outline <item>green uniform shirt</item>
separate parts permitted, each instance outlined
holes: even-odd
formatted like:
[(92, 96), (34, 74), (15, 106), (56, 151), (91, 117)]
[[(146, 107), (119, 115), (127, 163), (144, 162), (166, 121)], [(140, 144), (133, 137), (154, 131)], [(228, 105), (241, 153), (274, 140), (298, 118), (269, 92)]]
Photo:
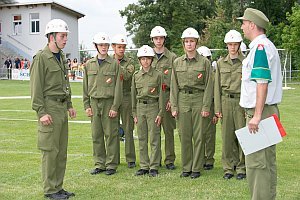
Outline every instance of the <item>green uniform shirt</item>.
[(114, 98), (114, 101), (111, 110), (118, 111), (119, 106), (120, 106), (123, 94), (122, 93), (122, 86), (123, 78), (121, 75), (119, 67), (118, 62), (107, 55), (106, 59), (99, 65), (97, 56), (88, 61), (84, 68), (83, 87), (83, 99), (84, 109), (91, 108), (90, 102), (90, 98)]
[(156, 99), (159, 103), (159, 111), (158, 116), (162, 116), (163, 112), (163, 101), (164, 99), (162, 89), (162, 74), (151, 66), (148, 72), (144, 72), (143, 68), (135, 73), (134, 74), (132, 80), (132, 87), (131, 91), (132, 99), (132, 107), (133, 117), (137, 117), (137, 105), (138, 101), (149, 100), (155, 101)]
[(32, 109), (36, 111), (39, 117), (39, 118), (47, 114), (45, 110), (44, 101), (45, 97), (50, 96), (57, 96), (65, 98), (67, 102), (67, 109), (72, 108), (71, 95), (71, 90), (68, 77), (68, 72), (69, 68), (65, 56), (61, 50), (60, 53), (60, 61), (58, 61), (54, 54), (50, 50), (47, 45), (44, 49), (39, 51), (34, 58), (30, 70), (30, 80), (32, 103)]
[(210, 61), (206, 58), (197, 53), (195, 57), (189, 60), (186, 55), (182, 56), (174, 60), (174, 68), (171, 79), (171, 96), (170, 94), (171, 108), (172, 112), (174, 111), (178, 111), (178, 94), (180, 90), (195, 90), (204, 92), (202, 112), (203, 111), (209, 112), (212, 101), (213, 89), (213, 82), (210, 76), (212, 72), (211, 67)]
[(135, 68), (133, 64), (133, 58), (125, 56), (124, 57), (119, 63), (119, 64), (121, 68), (121, 76), (123, 79), (123, 94), (130, 94), (131, 90), (132, 76), (134, 74), (135, 70)]
[(152, 65), (155, 69), (159, 70), (163, 75), (163, 86), (164, 84), (166, 85), (162, 87), (167, 87), (164, 89), (166, 89), (170, 88), (171, 76), (173, 68), (173, 63), (176, 58), (176, 55), (172, 52), (170, 51), (166, 48), (164, 48), (164, 52), (163, 53), (158, 60), (157, 55), (155, 55), (153, 60)]
[(225, 57), (218, 60), (217, 62), (217, 66), (215, 75), (214, 92), (215, 111), (216, 113), (221, 112), (221, 96), (227, 94), (239, 95), (241, 91), (242, 66), (242, 61), (244, 60), (244, 56), (240, 53), (234, 63), (232, 61), (230, 58), (229, 54)]

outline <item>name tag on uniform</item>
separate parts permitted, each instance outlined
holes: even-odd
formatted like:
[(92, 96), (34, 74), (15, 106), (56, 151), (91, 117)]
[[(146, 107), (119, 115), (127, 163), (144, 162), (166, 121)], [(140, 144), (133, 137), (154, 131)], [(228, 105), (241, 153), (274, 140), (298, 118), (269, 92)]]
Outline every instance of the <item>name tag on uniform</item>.
[(151, 88), (150, 91), (150, 93), (154, 93), (156, 89), (157, 88)]
[(110, 79), (109, 77), (106, 81), (106, 83), (111, 83), (112, 81), (111, 77)]
[(167, 68), (165, 71), (164, 69), (164, 74), (167, 75), (169, 71)]
[(201, 79), (203, 75), (202, 73), (199, 73), (197, 77), (199, 78), (197, 79)]

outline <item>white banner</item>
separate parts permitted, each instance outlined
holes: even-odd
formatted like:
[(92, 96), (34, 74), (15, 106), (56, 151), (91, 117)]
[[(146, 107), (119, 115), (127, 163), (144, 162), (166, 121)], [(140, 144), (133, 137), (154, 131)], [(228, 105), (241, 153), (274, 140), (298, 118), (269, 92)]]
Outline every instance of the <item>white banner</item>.
[(12, 80), (30, 80), (30, 74), (29, 69), (13, 69), (12, 72)]

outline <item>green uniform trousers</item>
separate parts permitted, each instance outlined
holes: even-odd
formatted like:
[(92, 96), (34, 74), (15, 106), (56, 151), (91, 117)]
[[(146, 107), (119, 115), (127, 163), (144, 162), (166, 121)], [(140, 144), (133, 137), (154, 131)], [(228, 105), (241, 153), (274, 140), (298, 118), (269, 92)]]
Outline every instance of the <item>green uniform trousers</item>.
[(119, 158), (119, 147), (118, 122), (118, 117), (112, 118), (109, 117), (109, 112), (113, 103), (113, 98), (104, 99), (104, 98), (99, 99), (91, 98), (91, 106), (93, 113), (91, 120), (92, 131), (93, 149), (93, 155), (96, 168), (105, 169), (116, 169), (118, 164)]
[[(234, 167), (235, 163), (237, 174), (242, 173), (246, 173), (245, 162), (245, 157), (243, 152), (239, 144), (235, 134), (235, 130), (245, 127), (246, 122), (244, 109), (239, 105), (239, 97), (231, 98), (226, 96), (222, 96), (222, 125), (221, 124), (222, 130), (222, 162), (224, 173), (228, 173), (233, 174), (234, 172)], [(237, 164), (234, 161), (237, 156), (240, 160)], [(238, 151), (234, 151), (234, 146), (235, 146)]]
[[(158, 170), (160, 164), (161, 154), (161, 146), (160, 133), (161, 131), (160, 126), (155, 125), (155, 120), (158, 114), (159, 110), (158, 106), (158, 102), (147, 104), (137, 103), (137, 119), (138, 117), (137, 129), (139, 141), (140, 161), (140, 168), (146, 170), (153, 169)], [(148, 152), (148, 135), (150, 140), (149, 142), (151, 150), (150, 158)]]
[[(162, 125), (165, 136), (165, 159), (164, 161), (166, 165), (175, 162), (176, 155), (175, 154), (174, 134), (174, 130), (176, 127), (176, 122), (174, 117), (172, 116), (171, 111), (165, 111), (162, 122)], [(164, 94), (165, 96), (164, 101), (165, 101), (163, 105), (166, 105), (169, 100), (170, 93), (169, 91), (165, 91)], [(165, 109), (165, 108), (166, 107), (162, 108)]]
[(192, 94), (187, 94), (179, 91), (178, 100), (178, 124), (180, 132), (181, 149), (182, 171), (185, 172), (200, 172), (201, 169), (203, 169), (204, 162), (204, 152), (205, 134), (203, 129), (204, 125), (208, 123), (209, 118), (204, 118), (201, 116), (202, 106), (203, 92)]
[(126, 162), (136, 162), (135, 146), (134, 142), (133, 133), (134, 127), (134, 123), (132, 114), (132, 110), (131, 95), (129, 94), (123, 96), (123, 99), (119, 110), (122, 122), (121, 128), (122, 127), (125, 133), (125, 152)]
[[(247, 178), (250, 189), (251, 199), (254, 200), (274, 200), (276, 196), (277, 175), (276, 158), (276, 145), (274, 145), (269, 147), (248, 155), (245, 157), (247, 172)], [(279, 111), (277, 105), (265, 105), (262, 115), (262, 119), (265, 119), (273, 114), (277, 114), (279, 118)], [(254, 112), (254, 109), (246, 109), (247, 124), (253, 116)]]
[(38, 147), (42, 153), (42, 174), (43, 186), (44, 194), (50, 194), (55, 193), (61, 190), (63, 183), (66, 167), (67, 155), (68, 133), (68, 125), (67, 102), (63, 103), (51, 100), (45, 99), (45, 107), (47, 112), (52, 118), (53, 122), (51, 125), (45, 126), (39, 122), (38, 137)]
[(205, 164), (213, 165), (215, 161), (214, 156), (215, 152), (216, 136), (216, 124), (215, 124), (211, 121), (215, 114), (214, 109), (214, 105), (213, 102), (211, 106), (209, 120), (206, 120), (204, 121), (208, 123), (204, 125), (206, 131), (205, 132)]

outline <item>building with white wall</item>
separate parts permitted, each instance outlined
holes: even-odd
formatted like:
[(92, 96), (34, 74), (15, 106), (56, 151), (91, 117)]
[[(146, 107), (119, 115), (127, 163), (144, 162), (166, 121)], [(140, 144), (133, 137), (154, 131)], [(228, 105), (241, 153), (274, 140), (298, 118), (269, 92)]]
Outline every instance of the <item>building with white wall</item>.
[(2, 65), (7, 56), (25, 58), (32, 60), (32, 56), (35, 55), (38, 50), (43, 49), (47, 42), (47, 39), (44, 34), (46, 24), (52, 19), (58, 18), (64, 20), (68, 24), (70, 32), (68, 36), (68, 41), (66, 46), (63, 50), (67, 57), (71, 59), (79, 57), (78, 24), (78, 20), (85, 15), (63, 5), (51, 0), (45, 0), (45, 1), (22, 3), (8, 3), (0, 4), (0, 64)]

